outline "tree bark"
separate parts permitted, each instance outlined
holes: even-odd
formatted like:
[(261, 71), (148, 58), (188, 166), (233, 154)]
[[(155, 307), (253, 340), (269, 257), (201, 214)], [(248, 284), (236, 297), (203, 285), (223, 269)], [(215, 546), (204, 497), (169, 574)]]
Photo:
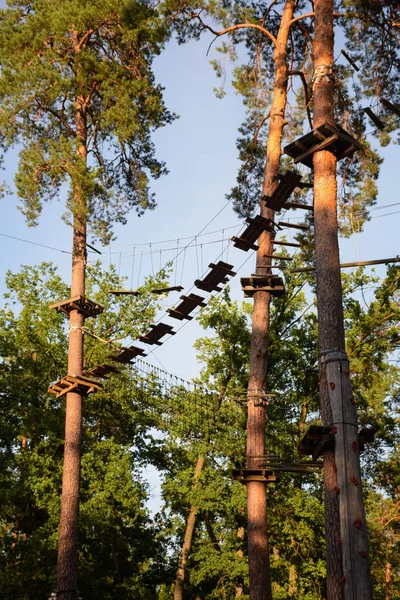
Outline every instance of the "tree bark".
[(297, 569), (296, 558), (293, 554), (289, 567), (288, 574), (288, 598), (298, 598), (298, 589), (297, 580), (298, 580)]
[[(243, 579), (242, 577), (238, 577), (237, 579), (235, 591), (235, 597), (242, 597), (244, 594), (244, 584)], [(245, 529), (243, 526), (239, 526), (237, 532), (237, 537), (240, 541), (242, 544), (245, 536)], [(242, 559), (244, 555), (243, 549), (239, 548), (236, 553), (239, 558)]]
[[(348, 371), (343, 371), (345, 363), (345, 339), (339, 254), (336, 203), (337, 199), (336, 158), (328, 149), (314, 153), (314, 205), (316, 280), (318, 307), (319, 347), (322, 358), (328, 352), (336, 373), (340, 371), (339, 384), (326, 380), (327, 362), (321, 363), (320, 372), (321, 421), (327, 426), (335, 425), (335, 452), (324, 452), (324, 480), (327, 553), (327, 600), (343, 598), (347, 600), (369, 600), (372, 596), (367, 555), (367, 537), (362, 494), (358, 446), (352, 448), (352, 444), (357, 438), (357, 412), (348, 408), (352, 399)], [(334, 124), (334, 55), (333, 0), (315, 0), (314, 79), (314, 128), (326, 123)], [(345, 420), (342, 415), (338, 417), (344, 402), (345, 410), (352, 417)], [(340, 392), (335, 401), (332, 393), (335, 388)]]
[[(192, 505), (190, 509), (189, 516), (186, 525), (183, 544), (180, 553), (174, 588), (174, 600), (183, 600), (184, 583), (186, 566), (189, 554), (191, 549), (195, 527), (196, 521), (197, 506)], [(194, 474), (194, 484), (193, 489), (197, 489), (199, 478), (205, 463), (205, 456), (198, 456)]]
[[(65, 439), (59, 538), (57, 572), (57, 600), (78, 600), (78, 527), (80, 479), (82, 415), (82, 397), (80, 393), (70, 392), (66, 396)], [(86, 202), (84, 191), (77, 185), (74, 190), (73, 219), (73, 236), (71, 297), (78, 295), (85, 296), (86, 240)], [(83, 367), (83, 328), (85, 317), (76, 310), (72, 310), (70, 314), (68, 357), (68, 375), (81, 375)], [(80, 158), (86, 163), (87, 153), (87, 127), (83, 99), (78, 99), (76, 114), (76, 128), (79, 145), (77, 152)]]
[(391, 588), (392, 570), (392, 566), (390, 562), (387, 562), (385, 568), (385, 600), (391, 600)]
[[(271, 294), (260, 291), (254, 294), (254, 308), (252, 320), (252, 330), (248, 392), (247, 451), (247, 468), (258, 468), (258, 461), (253, 457), (265, 454), (266, 449), (265, 444), (266, 408), (265, 403), (258, 398), (265, 393), (268, 356), (268, 341), (269, 315)], [(270, 195), (277, 185), (276, 177), (279, 171), (282, 135), (286, 102), (288, 73), (286, 48), (296, 0), (287, 0), (283, 12), (274, 53), (275, 77), (268, 138), (267, 143), (267, 155), (263, 186), (263, 194)], [(251, 600), (272, 600), (272, 595), (268, 543), (266, 483), (250, 480), (247, 484), (249, 578)], [(256, 261), (256, 273), (261, 276), (271, 273), (271, 260), (273, 235), (267, 232), (260, 238)], [(261, 202), (261, 215), (272, 220), (275, 213)]]

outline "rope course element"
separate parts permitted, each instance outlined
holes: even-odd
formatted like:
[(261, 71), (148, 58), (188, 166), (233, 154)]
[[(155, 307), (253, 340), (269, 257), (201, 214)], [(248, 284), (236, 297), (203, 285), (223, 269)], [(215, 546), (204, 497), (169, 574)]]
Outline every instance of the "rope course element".
[(230, 423), (241, 415), (243, 409), (237, 403), (227, 401), (217, 393), (197, 384), (170, 373), (138, 358), (128, 371), (128, 386), (133, 392), (131, 399), (138, 412), (154, 426), (162, 431), (167, 429), (183, 439), (194, 439), (209, 438), (219, 432), (228, 431)]

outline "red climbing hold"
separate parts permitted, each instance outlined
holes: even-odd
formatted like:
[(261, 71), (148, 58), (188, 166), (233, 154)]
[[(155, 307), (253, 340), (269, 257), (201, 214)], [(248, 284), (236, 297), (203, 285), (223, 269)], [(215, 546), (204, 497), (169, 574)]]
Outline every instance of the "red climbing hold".
[(340, 579), (340, 583), (344, 583), (346, 581), (346, 577), (344, 576)]
[(349, 370), (345, 370), (344, 373), (344, 374), (347, 378), (350, 374), (350, 371)]
[(337, 432), (337, 426), (335, 426), (337, 425), (333, 426), (331, 432), (332, 430), (332, 434), (336, 434)]
[(360, 551), (359, 553), (362, 558), (367, 559), (367, 555), (365, 551)]
[(358, 449), (358, 445), (356, 441), (353, 441), (352, 443), (352, 447), (355, 453)]
[(340, 492), (340, 488), (338, 486), (334, 486), (334, 489), (337, 494), (341, 493)]
[(358, 479), (356, 477), (352, 476), (351, 475), (350, 479), (354, 485), (358, 485), (359, 483)]
[(338, 540), (339, 544), (342, 544), (342, 538), (338, 538), (340, 539)]
[(336, 387), (334, 382), (330, 382), (329, 384), (331, 389), (333, 390)]
[(350, 398), (350, 402), (354, 405), (356, 404), (354, 397), (355, 396), (351, 396)]
[(355, 527), (358, 527), (356, 528), (361, 529), (361, 526), (362, 524), (360, 519), (356, 519), (354, 522)]

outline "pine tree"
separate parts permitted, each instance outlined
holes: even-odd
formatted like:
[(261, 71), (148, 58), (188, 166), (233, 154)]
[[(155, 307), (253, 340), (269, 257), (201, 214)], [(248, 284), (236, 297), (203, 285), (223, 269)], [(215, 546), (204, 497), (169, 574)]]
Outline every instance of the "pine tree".
[[(0, 527), (0, 596), (12, 600), (31, 600), (48, 597), (55, 584), (63, 450), (64, 401), (47, 394), (48, 382), (59, 379), (65, 369), (67, 328), (62, 315), (48, 309), (48, 305), (69, 289), (51, 264), (45, 263), (37, 267), (23, 267), (20, 272), (7, 274), (4, 307), (0, 309), (1, 402), (0, 449)], [(129, 367), (106, 380), (102, 391), (87, 398), (83, 414), (82, 437), (81, 516), (79, 521), (81, 594), (89, 600), (101, 597), (108, 600), (133, 597), (149, 600), (155, 598), (158, 584), (166, 578), (165, 539), (155, 521), (151, 523), (145, 505), (149, 490), (139, 471), (150, 460), (148, 448), (153, 446), (151, 427), (154, 422), (143, 411), (141, 397), (132, 382)], [(107, 331), (114, 331), (125, 337), (132, 329), (131, 322), (141, 334), (154, 317), (157, 305), (151, 289), (161, 284), (160, 278), (150, 279), (137, 298), (120, 301), (107, 294), (109, 287), (120, 287), (122, 282), (113, 269), (105, 272), (99, 265), (91, 265), (87, 288), (93, 299), (107, 308), (90, 331), (101, 337)], [(115, 350), (91, 337), (86, 340), (86, 368), (105, 362)]]
[[(135, 1), (80, 2), (69, 0), (59, 4), (46, 0), (35, 3), (12, 1), (1, 11), (0, 28), (0, 133), (3, 146), (8, 148), (16, 144), (21, 145), (16, 182), (18, 195), (22, 201), (22, 210), (31, 226), (36, 222), (44, 203), (60, 195), (65, 181), (68, 185), (65, 219), (73, 227), (71, 296), (85, 296), (86, 243), (88, 226), (104, 243), (110, 240), (113, 222), (125, 222), (127, 211), (134, 206), (139, 213), (155, 204), (148, 186), (149, 176), (157, 177), (166, 171), (164, 165), (155, 159), (150, 132), (173, 120), (163, 104), (161, 87), (156, 85), (151, 69), (152, 60), (161, 50), (167, 34), (154, 7)], [(80, 393), (69, 392), (66, 399), (66, 423), (57, 589), (60, 600), (76, 600), (78, 593), (77, 568), (80, 452), (81, 444), (82, 400)], [(68, 375), (81, 376), (83, 367), (83, 337), (84, 315), (76, 310), (70, 312)]]

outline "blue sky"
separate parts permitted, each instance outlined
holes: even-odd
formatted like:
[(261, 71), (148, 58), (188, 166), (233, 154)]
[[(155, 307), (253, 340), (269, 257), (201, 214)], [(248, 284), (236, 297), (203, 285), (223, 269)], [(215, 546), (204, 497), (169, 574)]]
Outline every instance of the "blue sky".
[[(189, 248), (178, 258), (178, 270), (171, 275), (171, 284), (182, 283), (187, 292), (194, 280), (218, 257), (234, 265), (234, 271), (248, 258), (247, 262), (232, 281), (233, 297), (242, 300), (238, 277), (253, 273), (255, 257), (231, 248), (220, 256), (226, 245), (221, 240), (235, 234), (241, 225), (229, 205), (218, 214), (227, 203), (225, 195), (234, 184), (238, 166), (236, 144), (237, 130), (245, 115), (241, 100), (227, 83), (227, 96), (221, 101), (214, 96), (213, 87), (218, 84), (206, 53), (211, 37), (206, 35), (199, 41), (180, 46), (171, 41), (164, 54), (155, 61), (156, 78), (164, 86), (167, 106), (181, 117), (171, 125), (157, 132), (154, 137), (159, 158), (167, 162), (170, 173), (153, 184), (159, 206), (139, 219), (133, 212), (126, 226), (117, 227), (117, 240), (108, 248), (101, 248), (105, 265), (114, 262), (135, 288), (145, 275), (175, 256), (178, 251), (166, 249), (182, 247), (190, 241), (182, 239), (197, 234), (215, 217), (198, 241), (204, 247)], [(13, 196), (0, 201), (0, 233), (18, 237), (66, 251), (70, 251), (72, 231), (60, 220), (64, 209), (61, 203), (46, 204), (38, 228), (28, 228), (16, 206), (18, 200)], [(341, 241), (341, 258), (343, 262), (395, 256), (399, 253), (398, 233), (400, 213), (382, 217), (400, 207), (372, 211), (373, 218), (363, 233)], [(151, 362), (183, 377), (189, 379), (199, 373), (192, 342), (204, 332), (192, 321), (148, 358)], [(19, 270), (21, 264), (36, 264), (42, 261), (53, 261), (68, 282), (70, 277), (70, 255), (0, 236), (1, 265), (0, 278), (2, 289), (6, 270)], [(382, 151), (385, 161), (380, 172), (378, 207), (395, 203), (399, 197), (396, 180), (400, 148), (392, 145)], [(17, 156), (14, 152), (8, 154), (5, 164), (5, 179), (12, 182)], [(174, 292), (166, 300), (165, 307), (175, 304), (180, 296)], [(179, 329), (180, 321), (165, 320)], [(296, 218), (303, 215), (292, 213), (291, 217)], [(377, 268), (377, 272), (383, 274), (384, 268)], [(160, 240), (172, 240), (158, 245)]]

